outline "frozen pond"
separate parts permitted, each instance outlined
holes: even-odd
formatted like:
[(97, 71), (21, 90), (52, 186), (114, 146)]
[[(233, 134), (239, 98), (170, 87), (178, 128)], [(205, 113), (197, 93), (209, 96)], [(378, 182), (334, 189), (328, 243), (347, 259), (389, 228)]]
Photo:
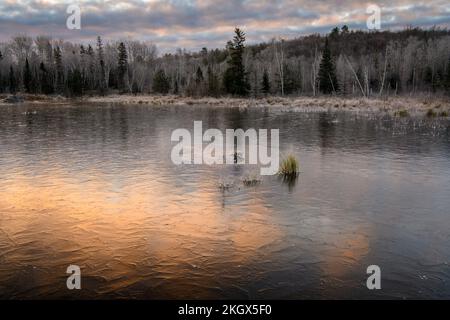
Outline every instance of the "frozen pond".
[[(84, 106), (4, 106), (0, 108), (0, 298), (253, 298), (257, 299), (362, 298), (450, 298), (450, 148), (448, 119), (396, 118), (380, 115), (360, 115), (353, 113), (299, 113), (262, 109), (217, 108), (200, 106), (180, 107), (125, 106), (107, 104)], [(202, 120), (204, 128), (280, 129), (281, 154), (293, 153), (299, 158), (302, 173), (295, 183), (287, 184), (275, 176), (262, 177), (262, 182), (254, 186), (243, 186), (242, 179), (258, 171), (247, 165), (209, 166), (205, 165), (177, 166), (171, 162), (171, 132), (178, 127), (192, 129), (194, 120)], [(66, 268), (71, 264), (80, 265), (82, 273), (82, 291), (69, 291), (66, 287)], [(374, 264), (381, 267), (383, 289), (370, 291), (366, 287), (366, 267)], [(224, 182), (232, 186), (225, 190), (218, 188)]]

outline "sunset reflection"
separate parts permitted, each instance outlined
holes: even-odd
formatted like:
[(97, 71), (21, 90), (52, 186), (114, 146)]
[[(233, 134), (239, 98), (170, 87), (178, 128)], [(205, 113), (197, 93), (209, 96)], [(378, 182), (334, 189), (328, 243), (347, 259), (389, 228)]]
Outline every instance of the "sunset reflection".
[[(139, 176), (145, 184), (125, 184), (115, 190), (112, 182), (100, 174), (88, 172), (90, 179), (83, 182), (82, 187), (62, 169), (48, 171), (45, 176), (41, 175), (39, 181), (20, 172), (9, 177), (14, 183), (8, 185), (2, 193), (0, 206), (3, 234), (0, 238), (2, 245), (12, 248), (2, 256), (9, 267), (4, 269), (2, 277), (9, 277), (8, 270), (13, 270), (16, 263), (26, 261), (36, 267), (49, 270), (47, 259), (51, 259), (54, 266), (61, 269), (69, 262), (79, 263), (87, 274), (99, 275), (109, 282), (102, 290), (106, 292), (123, 286), (122, 276), (133, 274), (138, 278), (143, 276), (137, 269), (145, 270), (144, 274), (158, 274), (162, 279), (177, 282), (193, 279), (197, 284), (207, 278), (196, 273), (202, 270), (209, 274), (222, 272), (223, 264), (231, 262), (239, 266), (256, 261), (260, 248), (277, 240), (281, 232), (273, 221), (271, 212), (260, 199), (254, 198), (245, 210), (232, 206), (225, 213), (222, 206), (222, 193), (216, 187), (213, 192), (203, 192), (214, 187), (211, 183), (198, 181), (194, 192), (187, 197), (177, 193), (177, 188), (157, 181), (150, 167)], [(188, 296), (181, 285), (179, 294)], [(214, 283), (202, 283), (204, 287), (214, 286)], [(49, 279), (55, 275), (48, 274)]]
[[(447, 136), (427, 136), (412, 129), (408, 139), (394, 135), (396, 121), (388, 127), (386, 118), (355, 118), (345, 114), (283, 113), (257, 108), (247, 110), (205, 107), (101, 106), (56, 108), (43, 106), (35, 116), (23, 105), (0, 114), (1, 147), (0, 168), (0, 298), (121, 299), (208, 298), (261, 299), (374, 298), (365, 285), (367, 266), (380, 264), (384, 279), (381, 297), (410, 298), (436, 297), (436, 287), (444, 298), (450, 295), (444, 281), (450, 281), (447, 264), (450, 253), (448, 225), (449, 189)], [(276, 176), (263, 176), (259, 184), (248, 186), (242, 180), (260, 170), (244, 165), (174, 165), (170, 160), (172, 128), (191, 128), (194, 120), (203, 121), (205, 127), (262, 127), (269, 121), (272, 128), (280, 128), (280, 154), (293, 153), (299, 160), (301, 173), (293, 185)], [(72, 264), (80, 266), (82, 275), (82, 290), (66, 290), (67, 267)], [(447, 122), (432, 122), (434, 130), (446, 132)], [(230, 183), (230, 188), (219, 188), (222, 182)], [(427, 281), (413, 281), (425, 274)], [(414, 128), (413, 124), (401, 123), (402, 127)], [(298, 123), (294, 128), (285, 125), (289, 122)]]

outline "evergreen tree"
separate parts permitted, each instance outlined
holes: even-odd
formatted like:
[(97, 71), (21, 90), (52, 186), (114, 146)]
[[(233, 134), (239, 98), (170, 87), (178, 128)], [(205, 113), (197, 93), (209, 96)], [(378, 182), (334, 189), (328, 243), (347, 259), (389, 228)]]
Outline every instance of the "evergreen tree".
[(446, 80), (446, 84), (447, 92), (450, 93), (450, 55), (449, 57), (448, 63), (447, 65)]
[(338, 38), (339, 34), (339, 29), (340, 28), (337, 27), (333, 28), (330, 34), (330, 38), (334, 40), (336, 40)]
[(341, 29), (341, 34), (346, 35), (349, 33), (349, 29), (347, 25), (344, 25)]
[(267, 70), (264, 70), (261, 86), (261, 89), (264, 94), (267, 95), (270, 93), (270, 83), (269, 76)]
[(301, 85), (300, 86), (299, 79), (301, 78), (299, 74), (297, 74), (293, 68), (287, 67), (289, 66), (285, 64), (283, 67), (284, 87), (284, 93), (287, 94), (291, 94), (296, 93), (299, 89)]
[(32, 72), (31, 83), (30, 88), (31, 86), (31, 93), (39, 93), (39, 86), (40, 88), (39, 79), (39, 72), (36, 68), (32, 68)]
[(24, 88), (26, 93), (31, 93), (32, 89), (31, 90), (32, 82), (32, 77), (29, 64), (28, 58), (26, 58), (23, 76), (23, 80)]
[(86, 78), (87, 74), (86, 69), (86, 56), (87, 52), (84, 46), (85, 45), (80, 45), (80, 51), (81, 67), (82, 85), (82, 87), (83, 91), (86, 87)]
[(176, 95), (180, 94), (179, 93), (179, 88), (178, 81), (176, 78), (174, 82), (174, 86), (173, 93)]
[(39, 75), (41, 87), (41, 92), (44, 94), (52, 94), (53, 92), (53, 87), (52, 82), (49, 76), (49, 74), (43, 62), (42, 63), (41, 61), (39, 70), (40, 72), (40, 77)]
[(77, 68), (73, 70), (69, 70), (68, 75), (68, 83), (69, 95), (72, 96), (81, 96), (83, 93), (82, 86), (83, 88), (82, 79), (82, 75), (79, 69)]
[(185, 93), (190, 96), (202, 96), (205, 94), (206, 88), (204, 81), (204, 78), (202, 70), (200, 66), (198, 66), (194, 75), (193, 74), (193, 79), (186, 88)]
[(136, 81), (135, 80), (132, 84), (132, 92), (135, 96), (136, 95), (140, 92), (139, 87)]
[(154, 92), (159, 93), (166, 94), (169, 92), (170, 88), (170, 82), (164, 71), (165, 70), (159, 69), (155, 74), (153, 79), (153, 83), (152, 88)]
[(196, 84), (199, 85), (203, 82), (204, 78), (203, 77), (203, 73), (200, 67), (200, 65), (197, 69), (195, 79)]
[(0, 53), (0, 93), (2, 93), (4, 89), (3, 88), (3, 77), (1, 71), (1, 63), (3, 59), (3, 56), (1, 50)]
[(325, 46), (322, 57), (319, 70), (319, 88), (322, 93), (326, 94), (330, 94), (338, 91), (338, 86), (335, 68), (332, 58), (330, 48), (329, 50), (328, 37), (325, 42)]
[(103, 45), (102, 40), (100, 36), (98, 36), (97, 41), (97, 51), (99, 67), (98, 88), (100, 94), (103, 95), (106, 93), (106, 84), (105, 65), (104, 56)]
[(17, 90), (17, 84), (16, 79), (13, 68), (14, 67), (10, 66), (9, 75), (9, 90), (11, 94), (15, 94)]
[(85, 87), (89, 89), (90, 90), (94, 90), (96, 85), (95, 80), (95, 55), (94, 50), (90, 44), (89, 44), (86, 52), (88, 59), (88, 77), (86, 77), (85, 82)]
[(401, 89), (400, 82), (400, 78), (399, 74), (395, 71), (391, 72), (393, 73), (390, 73), (387, 79), (388, 87), (395, 92), (396, 95)]
[(61, 51), (59, 46), (57, 46), (54, 50), (54, 55), (56, 74), (56, 91), (59, 95), (64, 93), (65, 86), (64, 75), (64, 71), (62, 63), (62, 56)]
[(127, 88), (127, 84), (126, 77), (128, 69), (128, 60), (127, 51), (125, 46), (123, 42), (121, 42), (118, 47), (118, 86), (121, 91), (128, 91)]
[(432, 68), (429, 66), (427, 66), (426, 70), (425, 68), (424, 82), (427, 84), (432, 88), (433, 92), (435, 91), (435, 79), (434, 77)]
[(247, 76), (243, 62), (243, 55), (245, 47), (245, 33), (237, 27), (235, 30), (235, 35), (232, 42), (230, 41), (228, 42), (227, 47), (229, 54), (228, 67), (224, 75), (224, 86), (227, 92), (234, 95), (246, 96), (249, 92), (250, 86), (247, 80)]
[(208, 94), (212, 96), (218, 96), (220, 88), (219, 87), (219, 80), (217, 76), (212, 70), (211, 66), (208, 66), (207, 72), (208, 82)]

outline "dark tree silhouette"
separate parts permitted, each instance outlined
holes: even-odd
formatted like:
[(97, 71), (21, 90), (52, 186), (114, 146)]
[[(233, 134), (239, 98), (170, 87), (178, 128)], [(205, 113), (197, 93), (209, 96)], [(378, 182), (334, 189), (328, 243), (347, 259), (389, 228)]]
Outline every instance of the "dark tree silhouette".
[(16, 79), (13, 68), (14, 67), (10, 66), (9, 77), (9, 90), (11, 94), (15, 94), (17, 90), (17, 84)]
[(447, 93), (449, 93), (450, 95), (450, 55), (449, 58), (447, 66), (446, 79), (446, 83)]
[(270, 81), (268, 73), (266, 69), (265, 68), (263, 75), (261, 86), (261, 89), (264, 94), (267, 95), (270, 93)]
[(97, 41), (97, 51), (99, 67), (99, 71), (98, 88), (100, 94), (103, 95), (105, 94), (107, 89), (106, 85), (105, 64), (104, 55), (103, 44), (102, 40), (100, 36), (98, 36)]
[(152, 88), (154, 92), (159, 93), (166, 94), (169, 92), (170, 88), (170, 82), (165, 73), (164, 70), (160, 69), (155, 74), (153, 80), (153, 84)]
[(319, 88), (322, 93), (327, 94), (336, 93), (338, 90), (338, 85), (335, 68), (332, 58), (331, 53), (329, 46), (328, 39), (326, 39), (323, 53), (319, 71)]
[(24, 88), (26, 93), (31, 93), (32, 89), (31, 90), (32, 82), (32, 76), (28, 60), (28, 58), (26, 58), (24, 70), (23, 75), (23, 80)]
[(42, 62), (40, 63), (39, 72), (40, 84), (41, 88), (41, 92), (45, 94), (52, 94), (54, 91), (52, 83), (49, 72), (47, 70), (44, 63)]
[(64, 70), (62, 62), (62, 55), (61, 50), (59, 46), (57, 46), (54, 50), (54, 55), (56, 74), (56, 92), (60, 94), (64, 93), (65, 84), (64, 75)]
[(213, 71), (211, 67), (212, 66), (208, 66), (207, 72), (208, 84), (208, 94), (211, 96), (218, 96), (220, 92), (220, 87), (219, 80), (217, 76)]
[(118, 87), (122, 92), (127, 91), (127, 85), (128, 81), (126, 81), (126, 79), (128, 68), (128, 59), (127, 50), (123, 42), (121, 42), (118, 47)]
[(78, 69), (73, 69), (75, 70), (69, 70), (68, 75), (68, 88), (71, 96), (81, 96), (83, 93), (83, 84), (82, 86), (83, 81), (81, 73)]
[(237, 27), (235, 30), (235, 35), (232, 41), (228, 42), (227, 47), (229, 54), (228, 67), (224, 75), (224, 86), (228, 94), (229, 93), (235, 95), (245, 96), (248, 95), (250, 89), (250, 85), (247, 80), (247, 76), (243, 62), (243, 55), (245, 47), (245, 33)]
[(198, 85), (203, 82), (204, 78), (203, 77), (203, 73), (200, 67), (200, 65), (197, 69), (196, 74), (195, 81), (197, 85)]

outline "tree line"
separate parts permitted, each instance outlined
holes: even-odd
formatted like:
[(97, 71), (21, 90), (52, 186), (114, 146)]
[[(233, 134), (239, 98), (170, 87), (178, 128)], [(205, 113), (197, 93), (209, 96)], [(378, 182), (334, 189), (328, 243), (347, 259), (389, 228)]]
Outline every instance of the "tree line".
[(205, 47), (197, 53), (180, 49), (173, 53), (159, 55), (155, 44), (131, 40), (104, 43), (99, 36), (94, 44), (78, 44), (42, 36), (34, 38), (26, 36), (16, 36), (8, 42), (0, 44), (0, 93), (56, 94), (69, 96), (104, 95), (111, 93), (150, 93), (195, 96), (220, 96), (225, 95), (258, 97), (268, 95), (354, 95), (365, 96), (428, 93), (450, 93), (450, 30), (434, 28), (430, 29), (410, 28), (398, 32), (385, 31), (367, 32), (350, 30), (347, 26), (334, 28), (328, 35), (315, 34), (291, 40), (274, 39), (270, 42), (246, 46), (246, 38), (243, 30), (236, 28), (234, 36), (223, 49), (209, 50)]

